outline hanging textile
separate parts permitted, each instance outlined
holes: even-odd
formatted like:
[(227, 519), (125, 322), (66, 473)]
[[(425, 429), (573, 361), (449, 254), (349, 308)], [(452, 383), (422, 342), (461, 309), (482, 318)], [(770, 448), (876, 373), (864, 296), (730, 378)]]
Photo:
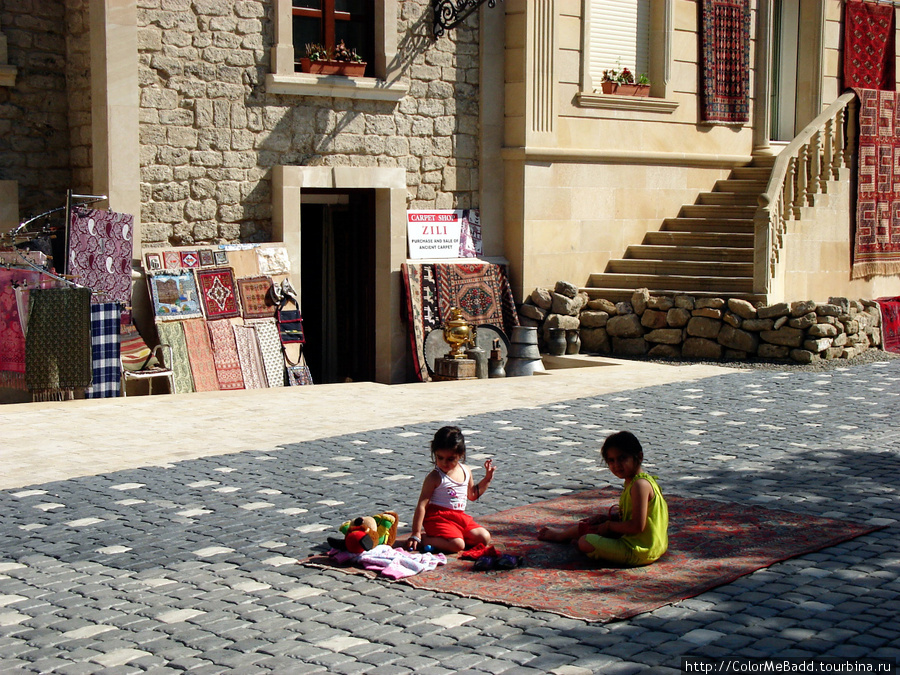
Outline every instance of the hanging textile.
[(192, 319), (182, 322), (195, 391), (219, 391), (219, 384), (212, 349), (205, 319)]
[(235, 337), (231, 322), (227, 319), (206, 322), (207, 323), (220, 390), (229, 390), (244, 389), (244, 383), (241, 366), (238, 354)]
[(189, 393), (194, 391), (194, 386), (188, 350), (182, 321), (158, 321), (156, 325), (159, 334), (160, 344), (167, 344), (171, 346), (173, 362), (170, 367), (173, 371), (175, 386), (175, 393)]
[(750, 83), (750, 13), (749, 0), (701, 0), (700, 35), (700, 72), (701, 120), (710, 123), (728, 125), (741, 125), (749, 121)]
[(281, 342), (277, 326), (274, 319), (247, 320), (246, 324), (252, 327), (256, 332), (268, 387), (272, 388), (285, 386), (285, 365)]
[[(36, 286), (41, 274), (36, 271), (0, 268), (0, 386), (25, 390), (25, 338), (23, 324), (25, 318), (20, 313), (15, 286)], [(27, 313), (27, 304), (24, 309)]]
[(894, 7), (889, 4), (881, 4), (860, 1), (845, 2), (844, 20), (843, 85), (845, 89), (850, 88), (879, 89), (894, 90)]
[(91, 304), (92, 385), (85, 389), (85, 399), (116, 397), (120, 395), (121, 364), (120, 359), (120, 333), (122, 306), (118, 303)]
[(266, 378), (256, 332), (252, 326), (241, 326), (235, 325), (233, 327), (238, 355), (242, 371), (245, 389), (266, 388)]
[(30, 315), (25, 343), (26, 383), (35, 400), (42, 401), (70, 399), (74, 397), (74, 389), (90, 386), (92, 380), (91, 319), (91, 290), (84, 288), (64, 288), (60, 289), (33, 289), (30, 294)]
[(72, 207), (69, 237), (69, 273), (75, 275), (77, 283), (94, 290), (94, 303), (116, 302), (131, 306), (131, 282), (133, 215), (78, 207)]
[(851, 278), (855, 279), (878, 275), (891, 275), (900, 273), (900, 187), (900, 118), (897, 108), (900, 98), (896, 92), (864, 89), (855, 91), (860, 99), (859, 118), (856, 223), (853, 242)]

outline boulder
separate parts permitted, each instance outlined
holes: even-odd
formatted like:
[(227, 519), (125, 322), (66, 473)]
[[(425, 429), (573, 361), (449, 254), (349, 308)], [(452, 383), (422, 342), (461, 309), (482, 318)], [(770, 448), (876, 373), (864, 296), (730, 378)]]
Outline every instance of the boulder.
[(818, 316), (827, 317), (838, 317), (843, 311), (841, 307), (834, 304), (822, 303), (816, 305), (816, 312)]
[(643, 288), (642, 289), (638, 289), (632, 294), (631, 302), (634, 312), (639, 315), (643, 313), (647, 307), (650, 297), (649, 289)]
[(611, 352), (611, 347), (608, 334), (606, 330), (602, 328), (583, 328), (580, 330), (581, 344), (581, 353), (602, 353), (607, 354)]
[(792, 317), (799, 317), (816, 311), (817, 303), (814, 301), (809, 300), (803, 301), (792, 302), (790, 306), (790, 313)]
[(686, 326), (691, 317), (690, 310), (676, 307), (669, 310), (666, 315), (667, 323), (670, 327), (681, 327)]
[(655, 358), (672, 359), (678, 359), (682, 356), (680, 347), (675, 345), (665, 344), (657, 344), (648, 351), (648, 356)]
[(742, 324), (741, 328), (748, 331), (757, 332), (767, 330), (774, 330), (774, 321), (771, 319), (745, 319)]
[(552, 306), (552, 294), (548, 289), (540, 288), (535, 288), (530, 297), (534, 305), (546, 310), (550, 310)]
[(675, 307), (688, 310), (690, 311), (694, 309), (695, 303), (695, 299), (693, 296), (683, 295), (679, 295), (674, 298)]
[(844, 327), (844, 331), (849, 335), (855, 335), (859, 333), (860, 329), (859, 323), (856, 319), (848, 321), (842, 322)]
[(762, 331), (759, 336), (765, 341), (772, 344), (790, 347), (798, 347), (802, 344), (804, 337), (804, 331), (789, 327), (784, 327), (780, 329), (769, 331)]
[(582, 312), (579, 316), (581, 328), (604, 328), (607, 324), (610, 315), (604, 311), (587, 310)]
[(683, 338), (683, 330), (679, 328), (658, 328), (647, 333), (644, 338), (647, 342), (654, 343), (659, 343), (673, 345), (681, 343)]
[(519, 307), (519, 316), (530, 318), (539, 321), (543, 321), (547, 315), (548, 311), (533, 304), (524, 303)]
[(790, 351), (789, 347), (765, 343), (761, 343), (757, 351), (757, 355), (759, 358), (772, 359), (788, 359)]
[(750, 302), (740, 299), (732, 298), (728, 300), (728, 309), (735, 314), (745, 320), (756, 319), (757, 317), (757, 310)]
[(723, 315), (723, 310), (715, 308), (704, 307), (702, 308), (696, 308), (691, 312), (694, 317), (703, 317), (720, 320)]
[(803, 315), (791, 318), (788, 323), (790, 327), (801, 329), (805, 329), (817, 324), (817, 316), (815, 312), (810, 312)]
[(622, 301), (615, 304), (616, 314), (621, 315), (633, 314), (634, 312), (633, 306), (630, 301)]
[(767, 318), (773, 318), (773, 319), (784, 316), (788, 316), (790, 313), (790, 308), (787, 303), (783, 302), (772, 305), (761, 307), (757, 309), (758, 318), (764, 319)]
[(746, 352), (738, 350), (726, 349), (723, 354), (723, 358), (727, 360), (747, 360), (750, 355)]
[(684, 342), (682, 346), (682, 356), (689, 359), (720, 360), (722, 355), (722, 346), (714, 341), (698, 337), (689, 337)]
[(831, 338), (820, 338), (813, 340), (808, 340), (804, 341), (803, 346), (804, 349), (811, 352), (818, 353), (822, 352), (831, 347), (833, 342)]
[(827, 304), (835, 305), (839, 307), (842, 313), (849, 312), (850, 305), (849, 300), (845, 297), (830, 297)]
[(776, 318), (774, 324), (774, 330), (779, 330), (783, 326), (785, 326), (788, 322), (790, 318), (786, 315)]
[(723, 321), (727, 324), (735, 328), (740, 328), (742, 324), (742, 318), (732, 312), (728, 311), (723, 315)]
[(544, 323), (544, 329), (557, 328), (562, 328), (566, 330), (572, 330), (580, 328), (580, 323), (578, 317), (566, 315), (554, 314), (549, 314)]
[(832, 360), (841, 358), (842, 354), (844, 350), (843, 347), (837, 347), (833, 346), (826, 349), (822, 355), (825, 360)]
[(807, 333), (811, 338), (828, 337), (836, 337), (841, 331), (836, 326), (825, 323), (818, 323), (815, 325), (808, 328)]
[(651, 329), (657, 329), (667, 326), (667, 316), (665, 312), (650, 309), (646, 309), (641, 315), (641, 324), (645, 327)]
[(713, 309), (722, 310), (726, 304), (724, 299), (716, 297), (711, 298), (700, 298), (695, 301), (695, 309)]
[(690, 319), (686, 328), (688, 335), (695, 337), (711, 339), (716, 339), (723, 325), (722, 322), (715, 319), (695, 316)]
[(758, 334), (745, 331), (728, 325), (724, 325), (719, 333), (717, 339), (719, 343), (728, 349), (751, 353), (756, 353), (759, 343), (759, 339)]
[(795, 361), (802, 364), (808, 364), (819, 360), (820, 358), (818, 354), (802, 349), (793, 349), (790, 353), (790, 358)]
[(620, 338), (612, 337), (612, 353), (627, 356), (641, 356), (646, 354), (649, 348), (649, 344), (642, 338)]
[(610, 317), (607, 323), (606, 329), (611, 337), (629, 339), (643, 337), (644, 330), (637, 315), (632, 313)]
[(539, 328), (542, 324), (542, 322), (531, 318), (520, 315), (519, 320), (521, 326), (528, 327), (532, 327)]
[(576, 298), (567, 296), (554, 292), (552, 295), (552, 301), (551, 312), (554, 314), (573, 316), (577, 316), (579, 309), (579, 304)]
[(610, 301), (605, 299), (600, 298), (589, 301), (587, 307), (592, 310), (603, 311), (611, 315), (616, 314), (616, 305)]
[(578, 293), (578, 287), (569, 282), (560, 280), (556, 282), (554, 291), (559, 294), (569, 298), (575, 298)]
[(666, 296), (653, 296), (648, 300), (647, 306), (649, 309), (653, 309), (665, 312), (674, 307), (674, 302), (673, 298)]

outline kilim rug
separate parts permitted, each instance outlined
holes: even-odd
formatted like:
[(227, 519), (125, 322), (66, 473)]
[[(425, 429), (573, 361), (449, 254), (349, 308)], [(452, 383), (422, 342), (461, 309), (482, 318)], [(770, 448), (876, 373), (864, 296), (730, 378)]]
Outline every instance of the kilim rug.
[(40, 272), (32, 271), (0, 268), (0, 386), (25, 390), (25, 337), (22, 329), (14, 285), (35, 286), (40, 276)]
[(202, 317), (203, 313), (195, 279), (191, 270), (177, 270), (148, 274), (147, 278), (154, 309), (154, 313), (157, 320), (162, 321)]
[(116, 397), (120, 395), (121, 366), (120, 357), (120, 337), (122, 306), (117, 303), (91, 304), (92, 385), (85, 389), (85, 398), (101, 398)]
[(198, 288), (206, 317), (211, 320), (240, 316), (240, 309), (237, 298), (232, 268), (219, 268), (208, 270), (196, 270)]
[(227, 319), (206, 322), (207, 323), (220, 390), (229, 390), (244, 389), (244, 384), (240, 361), (238, 355), (235, 337), (231, 322)]
[(891, 298), (878, 298), (877, 302), (879, 306), (881, 314), (882, 338), (882, 345), (884, 350), (896, 353), (900, 353), (900, 297), (893, 297)]
[(881, 4), (860, 1), (845, 1), (843, 59), (843, 88), (886, 89), (894, 89), (893, 81), (894, 41), (894, 7), (889, 4)]
[(750, 13), (749, 0), (700, 0), (700, 70), (701, 116), (702, 121), (716, 124), (741, 125), (749, 121), (750, 87)]
[(39, 401), (68, 399), (73, 397), (74, 389), (90, 386), (92, 377), (91, 348), (91, 291), (86, 288), (62, 288), (58, 289), (33, 289), (30, 293), (30, 315), (25, 343), (26, 384), (34, 399)]
[[(570, 545), (538, 541), (535, 536), (539, 526), (568, 524), (618, 502), (619, 489), (607, 488), (571, 494), (475, 519), (489, 529), (498, 552), (524, 556), (524, 565), (509, 571), (473, 572), (473, 561), (450, 556), (446, 566), (401, 581), (418, 588), (554, 613), (582, 620), (603, 622), (625, 618), (694, 596), (775, 563), (824, 548), (881, 528), (854, 523), (740, 504), (666, 496), (670, 515), (669, 550), (662, 558), (649, 566), (634, 568), (604, 567), (582, 555)], [(335, 567), (328, 556), (313, 556), (303, 563), (319, 567)], [(358, 568), (340, 568), (353, 573), (366, 573)]]
[(182, 321), (157, 321), (157, 328), (159, 335), (160, 344), (167, 344), (171, 346), (173, 363), (168, 365), (172, 368), (175, 385), (175, 393), (189, 393), (194, 391), (194, 387), (189, 355)]
[(201, 319), (192, 319), (182, 322), (185, 340), (189, 357), (192, 377), (195, 391), (216, 391), (220, 390), (210, 339), (205, 320)]
[(259, 348), (265, 372), (267, 385), (272, 388), (285, 386), (285, 365), (281, 341), (275, 319), (248, 320), (245, 324), (250, 326), (256, 331)]
[(407, 306), (408, 327), (412, 349), (415, 372), (420, 380), (427, 380), (427, 369), (424, 348), (424, 341), (430, 331), (441, 326), (448, 317), (450, 308), (459, 307), (467, 321), (474, 324), (492, 324), (502, 328), (507, 334), (519, 323), (514, 301), (505, 266), (491, 263), (477, 262), (461, 263), (404, 263), (401, 270)]
[(860, 98), (858, 153), (856, 223), (853, 244), (851, 278), (862, 278), (877, 275), (892, 275), (900, 272), (900, 187), (900, 149), (900, 112), (896, 109), (899, 99), (896, 92), (863, 89), (855, 91)]
[(133, 215), (76, 207), (72, 209), (69, 236), (69, 273), (75, 276), (78, 284), (92, 289), (95, 295), (93, 301), (98, 303), (117, 302), (130, 307), (132, 290), (131, 271), (133, 251)]
[(267, 305), (266, 300), (267, 295), (273, 284), (272, 277), (263, 276), (259, 277), (248, 277), (236, 279), (240, 294), (243, 318), (270, 318), (274, 316), (275, 308), (271, 305)]
[(267, 383), (256, 332), (252, 326), (238, 326), (233, 326), (238, 356), (241, 366), (244, 385), (246, 389), (266, 388)]

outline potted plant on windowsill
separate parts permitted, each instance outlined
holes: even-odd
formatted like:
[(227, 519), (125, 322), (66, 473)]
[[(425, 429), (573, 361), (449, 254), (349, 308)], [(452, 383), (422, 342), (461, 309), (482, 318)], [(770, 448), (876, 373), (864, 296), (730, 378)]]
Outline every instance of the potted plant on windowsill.
[(646, 74), (640, 74), (636, 81), (632, 72), (627, 68), (623, 68), (622, 70), (612, 69), (605, 70), (601, 79), (601, 90), (603, 94), (613, 94), (623, 96), (634, 96), (645, 97), (649, 96), (650, 82)]
[(300, 59), (301, 71), (305, 73), (328, 75), (339, 75), (357, 77), (363, 76), (367, 65), (357, 53), (355, 49), (348, 48), (341, 40), (334, 50), (333, 54), (320, 44), (306, 44), (306, 50), (307, 56)]

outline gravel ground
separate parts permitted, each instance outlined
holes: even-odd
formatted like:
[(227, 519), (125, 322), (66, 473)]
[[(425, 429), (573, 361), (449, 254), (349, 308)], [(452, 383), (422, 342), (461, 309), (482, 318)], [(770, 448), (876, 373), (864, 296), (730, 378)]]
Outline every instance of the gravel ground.
[(900, 354), (891, 353), (878, 349), (870, 349), (850, 360), (844, 359), (821, 360), (808, 364), (802, 364), (792, 361), (756, 359), (752, 360), (735, 360), (705, 361), (649, 358), (645, 357), (636, 357), (614, 356), (620, 359), (680, 365), (702, 364), (707, 365), (717, 365), (730, 368), (795, 372), (814, 372), (827, 371), (854, 365), (861, 365), (879, 362), (891, 361), (900, 358)]

